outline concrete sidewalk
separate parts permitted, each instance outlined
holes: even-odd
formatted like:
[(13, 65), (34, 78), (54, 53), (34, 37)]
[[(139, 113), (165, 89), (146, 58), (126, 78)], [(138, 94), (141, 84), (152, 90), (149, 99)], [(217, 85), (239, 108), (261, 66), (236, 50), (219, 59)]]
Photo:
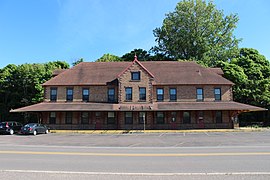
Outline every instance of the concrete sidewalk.
[(122, 134), (149, 133), (196, 133), (215, 132), (254, 132), (270, 130), (270, 129), (266, 128), (246, 128), (242, 127), (244, 128), (228, 129), (201, 129), (183, 130), (141, 130), (50, 130), (51, 133), (71, 133), (90, 134)]

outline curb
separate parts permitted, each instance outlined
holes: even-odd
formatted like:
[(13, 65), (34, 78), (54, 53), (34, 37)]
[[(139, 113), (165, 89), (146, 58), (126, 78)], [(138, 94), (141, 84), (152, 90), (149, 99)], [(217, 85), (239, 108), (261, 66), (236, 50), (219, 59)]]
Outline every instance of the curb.
[(200, 133), (219, 132), (258, 132), (267, 130), (269, 129), (263, 128), (238, 128), (236, 129), (203, 129), (197, 130), (199, 129), (189, 130), (144, 130), (146, 131), (140, 130), (50, 130), (51, 133), (68, 134), (72, 133), (85, 134), (126, 134), (145, 133), (149, 134), (152, 133)]

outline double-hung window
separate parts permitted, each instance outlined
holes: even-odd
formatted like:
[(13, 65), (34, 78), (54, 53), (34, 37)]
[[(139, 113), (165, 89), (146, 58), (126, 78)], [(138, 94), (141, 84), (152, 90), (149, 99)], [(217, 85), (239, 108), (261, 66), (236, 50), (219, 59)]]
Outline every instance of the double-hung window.
[(108, 112), (107, 120), (107, 124), (115, 124), (115, 112)]
[(67, 88), (66, 91), (66, 101), (73, 101), (73, 88)]
[(164, 116), (164, 112), (157, 112), (156, 115), (156, 120), (157, 124), (164, 124), (165, 123)]
[(198, 88), (196, 89), (197, 97), (197, 101), (203, 101), (204, 100), (203, 89), (204, 88)]
[(146, 88), (144, 87), (140, 87), (139, 90), (139, 100), (142, 101), (146, 101)]
[(221, 99), (221, 88), (215, 88), (214, 91), (215, 100), (218, 101), (222, 100)]
[(215, 117), (216, 123), (222, 123), (222, 111), (216, 111)]
[(89, 93), (89, 88), (83, 88), (82, 91), (82, 99), (84, 102), (88, 102), (89, 101), (89, 97), (90, 91)]
[(56, 124), (56, 112), (50, 112), (49, 119), (49, 124)]
[(125, 89), (126, 97), (126, 101), (132, 101), (132, 87), (126, 87)]
[(125, 112), (125, 124), (133, 124), (133, 116), (132, 112)]
[(146, 120), (146, 112), (139, 112), (139, 124), (144, 124), (145, 122), (145, 125), (147, 121)]
[(108, 102), (115, 102), (115, 89), (113, 88), (109, 88), (108, 91)]
[(177, 99), (177, 92), (176, 88), (170, 88), (169, 93), (170, 91), (170, 101), (176, 101)]
[(89, 124), (89, 113), (87, 112), (82, 112), (81, 115), (81, 124)]
[(65, 123), (68, 124), (72, 124), (72, 115), (73, 117), (72, 112), (66, 112)]
[(190, 112), (186, 111), (184, 112), (183, 113), (183, 123), (186, 124), (190, 124), (191, 122)]
[(164, 97), (164, 92), (163, 88), (157, 88), (157, 101), (163, 101)]
[(131, 80), (135, 81), (139, 81), (140, 79), (140, 72), (139, 71), (137, 72), (131, 72)]
[(57, 101), (57, 88), (55, 87), (51, 88), (50, 89), (50, 101)]

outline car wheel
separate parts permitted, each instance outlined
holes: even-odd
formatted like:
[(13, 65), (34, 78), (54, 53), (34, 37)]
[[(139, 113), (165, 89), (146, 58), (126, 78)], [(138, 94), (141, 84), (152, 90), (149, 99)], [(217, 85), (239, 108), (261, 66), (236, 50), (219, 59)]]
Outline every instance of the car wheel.
[(12, 129), (11, 128), (9, 132), (11, 136), (12, 135), (14, 134), (14, 130)]
[(46, 129), (45, 134), (48, 134), (50, 132), (47, 130)]
[(35, 130), (33, 133), (34, 137), (35, 136), (37, 135), (37, 131)]

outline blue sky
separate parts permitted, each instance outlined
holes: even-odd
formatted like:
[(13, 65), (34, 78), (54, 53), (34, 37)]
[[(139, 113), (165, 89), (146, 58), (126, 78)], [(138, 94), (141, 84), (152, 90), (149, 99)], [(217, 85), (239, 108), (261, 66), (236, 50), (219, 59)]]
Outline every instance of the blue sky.
[[(161, 27), (165, 14), (173, 11), (179, 0), (0, 0), (0, 69), (9, 64), (14, 64), (18, 65), (26, 63), (43, 63), (56, 60), (63, 60), (71, 64), (77, 59), (82, 58), (86, 61), (94, 61), (106, 53), (108, 53), (120, 56), (136, 48), (141, 48), (147, 50), (156, 45), (153, 30), (157, 27)], [(269, 60), (270, 60), (270, 0), (215, 0), (218, 9), (223, 9), (225, 14), (237, 13), (240, 19), (234, 35), (238, 38), (243, 38), (240, 47), (244, 47), (255, 48)]]

